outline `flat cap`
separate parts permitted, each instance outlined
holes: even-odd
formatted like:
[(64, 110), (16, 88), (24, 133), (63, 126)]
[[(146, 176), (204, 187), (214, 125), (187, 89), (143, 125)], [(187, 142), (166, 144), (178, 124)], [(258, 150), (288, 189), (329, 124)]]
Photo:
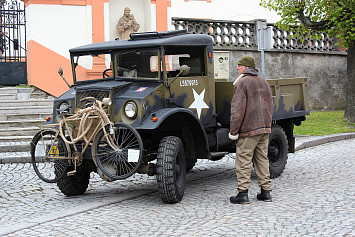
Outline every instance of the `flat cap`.
[(256, 64), (255, 66), (255, 61), (253, 57), (249, 56), (243, 56), (238, 62), (237, 64), (240, 65), (248, 67), (254, 67), (255, 69)]

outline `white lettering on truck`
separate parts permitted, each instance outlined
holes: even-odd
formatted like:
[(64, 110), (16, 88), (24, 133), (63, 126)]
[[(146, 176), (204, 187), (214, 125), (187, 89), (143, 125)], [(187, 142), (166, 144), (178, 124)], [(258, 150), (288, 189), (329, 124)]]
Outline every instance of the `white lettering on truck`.
[(180, 80), (180, 85), (181, 87), (192, 86), (198, 86), (198, 80)]

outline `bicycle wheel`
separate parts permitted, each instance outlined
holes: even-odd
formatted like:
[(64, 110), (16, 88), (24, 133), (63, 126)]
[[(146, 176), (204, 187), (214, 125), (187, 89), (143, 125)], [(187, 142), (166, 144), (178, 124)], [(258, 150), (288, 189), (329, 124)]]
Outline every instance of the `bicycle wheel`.
[[(106, 138), (103, 128), (99, 131), (95, 138), (92, 151), (95, 162), (98, 167), (109, 179), (114, 180), (124, 179), (129, 177), (135, 173), (140, 166), (143, 153), (143, 142), (138, 132), (131, 126), (127, 124), (119, 123), (114, 129), (114, 133), (110, 134), (109, 128), (105, 127), (107, 136)], [(111, 146), (108, 141), (112, 143), (114, 147)]]
[(34, 137), (31, 143), (31, 162), (34, 169), (38, 177), (44, 181), (50, 183), (55, 183), (60, 179), (67, 173), (67, 169), (68, 161), (66, 158), (68, 157), (68, 151), (66, 146), (59, 134), (56, 138), (56, 132), (49, 130), (38, 132)]

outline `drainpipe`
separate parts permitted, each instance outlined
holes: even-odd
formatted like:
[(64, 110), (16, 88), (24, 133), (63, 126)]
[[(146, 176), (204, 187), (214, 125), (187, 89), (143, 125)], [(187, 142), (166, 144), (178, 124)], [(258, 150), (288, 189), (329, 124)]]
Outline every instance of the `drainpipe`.
[(265, 73), (265, 55), (264, 50), (266, 49), (270, 49), (272, 48), (271, 37), (272, 39), (271, 28), (266, 26), (266, 20), (262, 19), (260, 19), (256, 21), (257, 32), (258, 44), (258, 51), (262, 52), (261, 53), (261, 65), (262, 77), (266, 78)]

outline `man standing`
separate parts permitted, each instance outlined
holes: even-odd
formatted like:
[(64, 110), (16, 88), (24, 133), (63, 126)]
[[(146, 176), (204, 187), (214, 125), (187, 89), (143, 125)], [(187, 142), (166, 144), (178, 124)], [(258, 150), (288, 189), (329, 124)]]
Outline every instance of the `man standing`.
[(271, 131), (273, 108), (272, 96), (270, 86), (264, 78), (258, 76), (258, 71), (255, 67), (255, 59), (249, 56), (244, 56), (238, 63), (237, 69), (239, 73), (239, 77), (234, 81), (234, 93), (231, 104), (230, 134), (229, 135), (230, 139), (237, 140), (236, 157), (236, 171), (238, 182), (238, 195), (230, 197), (230, 202), (236, 204), (249, 204), (248, 191), (251, 184), (250, 175), (251, 177), (251, 166), (253, 162), (259, 185), (262, 192), (257, 194), (257, 199), (269, 202), (273, 201), (270, 194), (270, 187), (271, 183), (269, 169), (269, 162), (267, 157), (268, 149), (268, 135)]

